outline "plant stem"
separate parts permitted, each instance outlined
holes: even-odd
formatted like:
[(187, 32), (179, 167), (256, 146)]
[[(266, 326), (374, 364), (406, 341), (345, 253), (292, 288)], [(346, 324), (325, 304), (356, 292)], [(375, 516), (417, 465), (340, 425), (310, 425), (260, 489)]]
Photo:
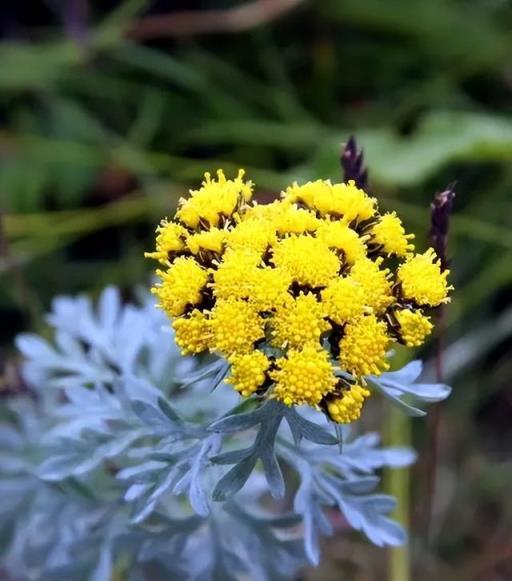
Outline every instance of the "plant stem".
[[(410, 513), (410, 470), (406, 468), (387, 470), (386, 479), (388, 492), (397, 498), (398, 504), (393, 517), (405, 527), (409, 529)], [(389, 411), (386, 429), (388, 444), (392, 446), (411, 446), (411, 419), (395, 408), (391, 408)], [(391, 549), (388, 570), (388, 581), (409, 581), (411, 565), (410, 560), (410, 546), (407, 542), (404, 546)]]

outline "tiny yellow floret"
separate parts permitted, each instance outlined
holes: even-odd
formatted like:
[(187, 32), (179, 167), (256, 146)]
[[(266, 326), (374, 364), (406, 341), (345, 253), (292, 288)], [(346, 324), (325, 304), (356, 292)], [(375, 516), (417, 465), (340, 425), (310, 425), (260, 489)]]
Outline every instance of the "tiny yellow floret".
[(394, 311), (395, 316), (400, 327), (399, 331), (401, 338), (406, 346), (411, 347), (417, 347), (423, 344), (426, 338), (431, 332), (433, 328), (430, 318), (426, 316), (420, 311), (414, 311), (407, 309)]
[(322, 301), (326, 314), (337, 324), (342, 325), (354, 319), (358, 318), (371, 308), (366, 306), (366, 299), (364, 289), (362, 285), (351, 276), (334, 279), (321, 293)]
[(419, 306), (429, 306), (434, 307), (449, 301), (447, 297), (448, 292), (452, 287), (448, 286), (447, 281), (449, 270), (441, 271), (440, 263), (433, 249), (429, 248), (425, 253), (412, 256), (398, 268), (397, 275), (397, 279), (400, 283), (403, 295), (407, 299), (415, 301)]
[(181, 225), (171, 222), (166, 219), (161, 221), (161, 222), (157, 229), (156, 246), (156, 251), (149, 253), (145, 253), (145, 257), (157, 260), (163, 264), (165, 264), (171, 259), (173, 255), (185, 249), (185, 244), (184, 240), (186, 235), (186, 229)]
[(177, 219), (190, 228), (197, 229), (203, 222), (206, 227), (218, 226), (221, 217), (230, 218), (239, 206), (251, 199), (252, 195), (252, 182), (243, 182), (244, 170), (239, 170), (238, 176), (231, 180), (227, 180), (222, 170), (218, 170), (216, 181), (208, 172), (204, 174), (205, 178), (200, 189), (191, 191), (188, 199), (180, 198), (179, 207), (176, 213)]
[(332, 195), (331, 191), (332, 187), (330, 181), (326, 180), (317, 180), (313, 182), (309, 182), (299, 185), (296, 181), (282, 193), (282, 197), (285, 202), (292, 203), (300, 203), (313, 210), (319, 210), (318, 205), (322, 206), (324, 199), (326, 203)]
[(187, 305), (196, 305), (200, 303), (202, 299), (201, 291), (203, 290), (208, 280), (208, 272), (202, 267), (192, 258), (183, 256), (177, 258), (167, 271), (156, 271), (162, 282), (153, 287), (152, 292), (158, 297), (160, 305), (166, 313), (172, 317), (176, 317), (183, 314)]
[(366, 315), (355, 321), (348, 323), (345, 327), (343, 336), (339, 343), (340, 353), (340, 361), (344, 369), (356, 376), (361, 376), (373, 374), (378, 375), (390, 367), (385, 357), (390, 344), (386, 325), (383, 321), (379, 321), (374, 315)]
[(357, 261), (350, 271), (351, 278), (359, 283), (363, 288), (365, 295), (366, 304), (374, 310), (376, 314), (380, 314), (390, 305), (394, 302), (391, 284), (388, 277), (390, 273), (388, 269), (381, 269), (383, 259), (379, 256), (375, 261), (365, 258)]
[(339, 397), (334, 397), (328, 400), (327, 409), (329, 417), (335, 422), (345, 424), (358, 420), (360, 416), (365, 399), (370, 396), (369, 390), (359, 385), (353, 385)]
[(261, 258), (258, 252), (251, 249), (244, 248), (240, 248), (235, 250), (231, 249), (227, 250), (217, 268), (213, 270), (213, 291), (215, 296), (220, 299), (237, 298), (248, 298), (252, 294), (255, 284), (255, 278), (257, 270), (257, 266), (261, 263)]
[(266, 379), (266, 373), (270, 365), (270, 361), (263, 352), (257, 350), (250, 353), (233, 355), (228, 359), (231, 366), (231, 374), (225, 381), (229, 384), (244, 397), (248, 397), (258, 390), (257, 389), (263, 385)]
[(285, 357), (279, 358), (276, 363), (277, 369), (270, 372), (270, 376), (276, 383), (272, 394), (287, 406), (307, 404), (314, 407), (318, 405), (324, 396), (333, 390), (337, 380), (327, 354), (325, 350), (321, 350), (307, 345), (303, 350), (290, 349)]
[(217, 228), (212, 228), (209, 230), (203, 231), (189, 235), (187, 238), (187, 244), (188, 248), (192, 254), (196, 255), (203, 251), (209, 251), (219, 255), (223, 252), (227, 232), (225, 230)]
[(274, 265), (289, 272), (295, 281), (302, 285), (307, 285), (313, 287), (322, 287), (327, 285), (337, 274), (340, 268), (340, 261), (334, 252), (328, 249), (324, 243), (313, 237), (304, 235), (300, 237), (293, 236), (280, 240), (274, 247), (272, 261)]
[(303, 208), (298, 208), (294, 205), (283, 205), (281, 211), (276, 216), (273, 221), (275, 229), (279, 235), (290, 234), (302, 234), (306, 232), (314, 232), (320, 223), (320, 220), (315, 217), (314, 213)]
[(290, 300), (287, 304), (282, 307), (277, 309), (271, 320), (271, 324), (273, 331), (273, 336), (272, 341), (276, 346), (285, 347), (299, 348), (305, 345), (310, 344), (320, 347), (320, 338), (324, 332), (330, 329), (330, 325), (325, 319), (324, 309), (313, 294), (309, 293), (308, 294), (300, 293), (298, 297)]
[[(253, 250), (262, 255), (269, 246), (275, 242), (276, 238), (276, 234), (275, 229), (272, 224), (264, 220), (248, 219), (238, 223), (235, 228), (229, 231), (226, 238), (226, 244), (228, 248), (235, 249)], [(258, 209), (266, 206), (257, 206)]]
[(399, 257), (403, 257), (414, 250), (414, 245), (408, 241), (414, 238), (414, 234), (406, 234), (405, 230), (400, 219), (395, 212), (383, 214), (371, 229), (372, 242), (382, 247), (383, 251), (389, 255), (395, 255)]
[(212, 346), (213, 350), (227, 356), (237, 353), (248, 353), (253, 349), (256, 342), (264, 337), (264, 323), (252, 305), (245, 301), (229, 298), (225, 300), (218, 300), (211, 312), (210, 326), (212, 337)]
[(343, 253), (343, 261), (347, 264), (351, 265), (360, 260), (366, 257), (366, 249), (365, 242), (368, 236), (361, 237), (345, 223), (338, 221), (323, 221), (317, 230), (316, 236), (330, 248), (338, 250)]
[(173, 327), (175, 331), (175, 339), (176, 343), (180, 348), (183, 355), (194, 354), (200, 353), (208, 349), (210, 338), (209, 321), (206, 315), (195, 308), (189, 315), (175, 319), (173, 323)]
[(287, 304), (292, 300), (292, 296), (289, 294), (288, 290), (292, 282), (292, 278), (288, 271), (280, 268), (275, 268), (265, 267), (263, 268), (257, 268), (253, 273), (254, 278), (250, 295), (248, 298), (258, 311), (270, 311), (281, 307)]
[(354, 180), (349, 180), (348, 183), (335, 184), (332, 186), (333, 196), (333, 209), (327, 213), (338, 215), (343, 218), (343, 221), (347, 223), (365, 221), (374, 216), (376, 212), (376, 200), (368, 195), (361, 189), (356, 186)]
[(319, 180), (301, 185), (294, 183), (282, 194), (285, 201), (301, 203), (325, 216), (332, 215), (342, 219), (346, 224), (356, 221), (363, 221), (373, 217), (376, 211), (376, 200), (370, 197), (362, 190), (356, 187), (354, 181), (334, 185), (328, 180)]

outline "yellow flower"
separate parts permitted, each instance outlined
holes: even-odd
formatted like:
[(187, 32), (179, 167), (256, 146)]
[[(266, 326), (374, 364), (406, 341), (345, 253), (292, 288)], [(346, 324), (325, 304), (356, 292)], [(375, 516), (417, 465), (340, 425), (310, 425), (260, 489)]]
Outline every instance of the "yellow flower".
[(252, 182), (243, 182), (244, 170), (239, 170), (238, 176), (231, 180), (227, 180), (222, 170), (217, 170), (217, 180), (211, 178), (210, 172), (205, 173), (205, 179), (200, 190), (190, 191), (191, 196), (187, 199), (181, 198), (176, 215), (177, 219), (186, 225), (194, 229), (203, 223), (206, 227), (218, 226), (221, 217), (230, 218), (240, 205), (250, 200), (252, 196)]
[(216, 228), (212, 228), (209, 230), (203, 231), (189, 235), (186, 241), (188, 247), (192, 254), (196, 255), (202, 251), (210, 251), (216, 254), (221, 254), (223, 250), (225, 238), (227, 233), (226, 230)]
[(270, 362), (263, 352), (256, 350), (250, 353), (233, 355), (229, 359), (231, 366), (231, 374), (225, 381), (243, 396), (248, 397), (258, 390), (257, 389), (263, 385), (266, 379), (266, 373), (270, 366)]
[(295, 182), (285, 190), (282, 194), (283, 199), (287, 202), (304, 204), (307, 208), (318, 210), (318, 204), (322, 205), (323, 201), (327, 203), (332, 194), (330, 181), (326, 180), (317, 180), (299, 186), (297, 182)]
[(180, 348), (183, 355), (196, 354), (207, 350), (209, 346), (209, 321), (206, 315), (195, 308), (189, 315), (175, 319), (173, 323), (173, 327), (175, 331), (175, 337), (176, 343)]
[(367, 250), (365, 244), (366, 237), (361, 237), (344, 223), (339, 221), (324, 221), (318, 228), (316, 236), (330, 248), (334, 248), (343, 252), (344, 262), (351, 265), (365, 257)]
[(342, 216), (344, 221), (348, 223), (355, 221), (364, 221), (374, 216), (376, 212), (376, 199), (370, 197), (361, 189), (357, 188), (353, 179), (347, 183), (335, 184), (332, 187), (332, 208), (327, 213)]
[(253, 272), (252, 289), (248, 298), (258, 311), (268, 311), (277, 308), (286, 304), (291, 300), (291, 296), (288, 292), (292, 279), (289, 273), (285, 269), (265, 267), (255, 269)]
[(302, 208), (298, 208), (294, 205), (283, 204), (279, 212), (274, 219), (274, 224), (275, 228), (280, 235), (289, 234), (301, 234), (305, 232), (314, 232), (320, 223), (320, 220), (310, 211)]
[(447, 294), (452, 287), (447, 284), (448, 269), (441, 273), (440, 263), (433, 249), (429, 248), (424, 254), (417, 254), (408, 258), (408, 260), (399, 267), (397, 273), (397, 279), (401, 286), (402, 293), (405, 299), (409, 299), (414, 301), (421, 306), (429, 306), (434, 307), (449, 301)]
[(261, 224), (267, 224), (273, 227), (273, 222), (277, 216), (278, 217), (282, 210), (283, 204), (281, 200), (275, 200), (270, 203), (259, 204), (256, 200), (246, 207), (242, 217), (244, 222), (250, 221), (253, 222), (257, 222)]
[(292, 278), (287, 271), (279, 268), (259, 267), (261, 259), (258, 253), (251, 249), (240, 248), (236, 250), (228, 249), (214, 274), (213, 291), (215, 296), (220, 299), (233, 298), (241, 298), (249, 300), (260, 311), (266, 311), (284, 303), (289, 298), (288, 291)]
[(361, 284), (364, 290), (366, 303), (370, 307), (378, 314), (382, 313), (394, 300), (392, 293), (392, 288), (388, 278), (389, 274), (389, 270), (380, 268), (383, 261), (382, 257), (378, 257), (375, 261), (365, 258), (360, 260), (355, 263), (350, 272), (351, 278)]
[(431, 333), (433, 326), (430, 320), (430, 318), (423, 315), (421, 311), (414, 311), (407, 309), (397, 310), (394, 314), (400, 327), (399, 331), (401, 338), (406, 346), (411, 347), (417, 347), (423, 344), (427, 336)]
[(238, 223), (227, 235), (226, 241), (227, 247), (234, 249), (254, 250), (262, 255), (268, 247), (276, 241), (275, 229), (271, 223), (262, 220), (250, 219), (244, 219), (244, 221)]
[(361, 284), (349, 276), (350, 277), (341, 277), (333, 280), (329, 284), (321, 293), (322, 302), (326, 313), (334, 322), (340, 325), (359, 317), (367, 310), (364, 290)]
[[(157, 230), (156, 250), (145, 255), (158, 260), (169, 269), (156, 271), (161, 281), (151, 290), (173, 322), (177, 344), (185, 355), (206, 351), (222, 355), (231, 364), (231, 376), (225, 381), (245, 397), (255, 393), (280, 400), (289, 406), (307, 404), (321, 410), (337, 423), (348, 423), (359, 418), (364, 401), (369, 395), (363, 376), (388, 370), (387, 351), (394, 339), (412, 348), (421, 344), (433, 328), (430, 319), (420, 310), (424, 306), (434, 307), (449, 300), (447, 279), (433, 250), (413, 256), (412, 235), (406, 233), (396, 212), (379, 214), (376, 201), (353, 183), (332, 184), (328, 179), (289, 186), (274, 203), (259, 205), (252, 201), (252, 183), (243, 180), (243, 171), (229, 181), (220, 169), (215, 180), (207, 173), (201, 187), (179, 203), (174, 222), (163, 220)], [(346, 388), (334, 371), (339, 369), (358, 378), (358, 384)], [(389, 260), (389, 269), (384, 266), (385, 255), (400, 258)]]
[(406, 234), (401, 221), (394, 211), (391, 213), (387, 213), (381, 216), (376, 224), (371, 228), (372, 242), (382, 247), (382, 250), (389, 255), (395, 255), (401, 257), (405, 256), (410, 252), (414, 250), (414, 245), (409, 242), (415, 236), (412, 234)]
[(187, 305), (196, 305), (200, 303), (202, 299), (201, 291), (204, 289), (208, 279), (208, 272), (203, 268), (191, 257), (178, 257), (173, 263), (167, 271), (156, 271), (161, 279), (161, 283), (156, 285), (151, 291), (158, 297), (160, 306), (172, 317), (176, 317), (183, 314)]
[(151, 253), (145, 253), (145, 257), (157, 260), (163, 264), (166, 264), (173, 254), (177, 253), (183, 250), (185, 247), (184, 239), (186, 235), (186, 230), (181, 225), (169, 222), (166, 219), (161, 221), (161, 222), (157, 229), (156, 246), (156, 251)]
[(210, 326), (212, 337), (212, 349), (227, 356), (237, 353), (246, 353), (252, 350), (256, 342), (264, 337), (264, 323), (252, 305), (245, 301), (229, 298), (225, 300), (218, 300), (211, 312)]
[(255, 276), (257, 266), (261, 261), (260, 255), (256, 252), (250, 249), (241, 248), (236, 250), (229, 249), (225, 253), (222, 260), (219, 264), (213, 275), (214, 282), (213, 287), (214, 294), (217, 298), (226, 299), (231, 297), (238, 298), (248, 298), (251, 294), (254, 288)]
[(304, 235), (305, 236), (290, 236), (279, 241), (274, 247), (272, 261), (274, 265), (288, 271), (295, 281), (302, 285), (307, 285), (313, 287), (322, 287), (327, 285), (337, 274), (340, 268), (339, 258), (321, 241), (313, 237)]
[(305, 345), (310, 344), (320, 347), (320, 336), (331, 327), (324, 318), (324, 312), (322, 306), (317, 300), (313, 294), (305, 294), (301, 293), (297, 298), (291, 300), (284, 306), (277, 309), (275, 314), (271, 320), (271, 324), (273, 331), (273, 336), (272, 341), (276, 346), (285, 347), (299, 348)]
[(356, 187), (353, 179), (347, 183), (333, 184), (328, 180), (318, 180), (299, 186), (296, 182), (284, 192), (283, 196), (285, 201), (302, 203), (309, 208), (318, 211), (322, 216), (332, 215), (342, 218), (344, 222), (349, 223), (353, 221), (363, 221), (373, 217), (376, 211), (376, 200), (370, 197), (362, 190)]
[(310, 345), (301, 350), (290, 349), (285, 357), (279, 358), (276, 363), (277, 368), (269, 373), (275, 384), (273, 395), (287, 406), (307, 404), (317, 406), (324, 396), (333, 390), (337, 381), (327, 354), (325, 350), (316, 349)]
[(356, 421), (360, 417), (365, 398), (370, 396), (370, 391), (359, 385), (354, 385), (349, 389), (345, 391), (340, 397), (333, 397), (328, 399), (327, 406), (328, 415), (335, 422), (344, 424)]
[(386, 325), (383, 321), (379, 321), (374, 315), (367, 315), (345, 325), (344, 334), (339, 344), (340, 350), (340, 361), (344, 369), (355, 376), (362, 376), (371, 374), (378, 375), (390, 367), (386, 359), (386, 353), (391, 342), (386, 332)]

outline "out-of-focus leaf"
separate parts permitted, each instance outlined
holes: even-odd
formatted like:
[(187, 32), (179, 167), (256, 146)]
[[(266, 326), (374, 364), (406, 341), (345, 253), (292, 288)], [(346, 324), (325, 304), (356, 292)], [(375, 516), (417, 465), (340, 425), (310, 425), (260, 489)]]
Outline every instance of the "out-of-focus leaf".
[(29, 45), (31, 44), (3, 43), (0, 47), (0, 59), (2, 63), (0, 74), (0, 89), (14, 91), (49, 88), (65, 74), (69, 71), (71, 67), (79, 62), (80, 55), (79, 50), (73, 43), (62, 43)]
[(411, 362), (402, 369), (395, 372), (386, 372), (378, 376), (368, 376), (367, 379), (370, 384), (388, 398), (398, 407), (410, 416), (423, 416), (427, 413), (405, 401), (404, 397), (411, 396), (413, 401), (428, 402), (437, 402), (445, 399), (451, 394), (451, 389), (448, 385), (436, 383), (430, 384), (413, 383), (421, 371), (421, 366), (416, 362)]

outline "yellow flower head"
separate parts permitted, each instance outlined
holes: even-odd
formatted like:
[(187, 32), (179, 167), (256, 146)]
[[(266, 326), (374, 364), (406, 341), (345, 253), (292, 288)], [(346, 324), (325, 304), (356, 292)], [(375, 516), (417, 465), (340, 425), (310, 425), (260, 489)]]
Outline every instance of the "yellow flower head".
[(169, 316), (176, 317), (183, 314), (187, 305), (196, 305), (200, 303), (202, 299), (201, 291), (203, 290), (208, 280), (208, 272), (202, 267), (191, 257), (178, 257), (167, 271), (156, 271), (161, 279), (161, 283), (152, 288), (152, 292), (158, 297), (160, 305)]
[(442, 272), (439, 261), (433, 249), (429, 248), (424, 254), (417, 254), (408, 258), (408, 260), (399, 267), (397, 273), (397, 279), (401, 286), (403, 297), (406, 299), (412, 300), (421, 306), (427, 306), (436, 307), (442, 303), (449, 302), (448, 291), (453, 287), (449, 287), (447, 282), (448, 270)]
[(229, 249), (225, 254), (222, 260), (213, 274), (213, 291), (216, 297), (220, 299), (227, 299), (231, 297), (242, 298), (248, 298), (252, 294), (256, 280), (255, 275), (258, 264), (262, 261), (258, 253), (250, 249), (241, 248), (236, 250)]
[(340, 261), (334, 252), (328, 249), (326, 245), (319, 240), (310, 236), (305, 235), (300, 237), (292, 236), (280, 240), (274, 247), (272, 261), (274, 265), (289, 272), (295, 281), (302, 285), (307, 285), (313, 287), (322, 287), (327, 285), (337, 274), (340, 268)]
[(288, 291), (293, 279), (287, 271), (279, 268), (264, 267), (253, 270), (253, 282), (249, 300), (255, 307), (259, 311), (269, 311), (283, 306), (289, 303), (292, 298)]
[(385, 322), (379, 320), (373, 315), (368, 315), (347, 324), (344, 329), (344, 334), (339, 343), (340, 353), (340, 361), (344, 369), (356, 376), (361, 376), (373, 374), (378, 375), (390, 367), (385, 357), (390, 344), (390, 338), (387, 333), (387, 328)]
[(359, 419), (365, 399), (370, 396), (370, 391), (359, 385), (353, 385), (347, 390), (343, 392), (341, 396), (332, 396), (327, 399), (327, 409), (329, 417), (336, 423), (349, 423)]
[(200, 353), (208, 349), (210, 342), (210, 336), (209, 321), (205, 313), (195, 309), (190, 314), (183, 317), (176, 318), (173, 323), (173, 327), (175, 331), (175, 339), (177, 344), (180, 348), (183, 355), (194, 354)]
[[(276, 238), (275, 229), (272, 224), (264, 220), (248, 219), (238, 223), (238, 225), (227, 233), (226, 242), (227, 247), (232, 249), (253, 250), (262, 255), (269, 246), (275, 242)], [(265, 206), (256, 206), (260, 208)]]
[[(356, 420), (369, 393), (365, 386), (365, 376), (388, 370), (388, 351), (394, 340), (412, 348), (421, 344), (432, 329), (432, 322), (421, 310), (448, 301), (447, 271), (443, 272), (433, 250), (413, 255), (412, 235), (407, 234), (396, 212), (380, 214), (376, 200), (352, 182), (337, 184), (324, 179), (290, 186), (273, 202), (259, 205), (252, 200), (252, 182), (244, 181), (242, 169), (236, 178), (228, 180), (220, 169), (215, 180), (207, 173), (201, 187), (180, 201), (174, 221), (163, 220), (157, 230), (156, 251), (146, 254), (166, 267), (156, 271), (161, 281), (152, 289), (161, 307), (172, 320), (177, 344), (185, 355), (207, 352), (223, 356), (232, 368), (227, 382), (244, 397), (255, 395), (276, 398), (288, 406), (306, 404), (324, 411), (331, 420), (344, 424)], [(351, 374), (355, 379), (354, 385), (346, 386), (339, 371)]]
[(326, 314), (337, 324), (342, 325), (352, 320), (360, 317), (366, 311), (371, 309), (368, 306), (363, 286), (350, 276), (333, 279), (329, 284), (321, 293), (322, 303)]
[(396, 310), (394, 314), (399, 325), (399, 332), (402, 340), (407, 347), (417, 347), (423, 344), (426, 338), (431, 332), (433, 327), (429, 317), (427, 317), (420, 311), (414, 311), (407, 309)]
[(289, 346), (297, 349), (307, 344), (311, 344), (320, 347), (320, 336), (331, 327), (325, 319), (325, 314), (323, 308), (314, 295), (310, 293), (306, 294), (301, 293), (297, 298), (290, 300), (287, 304), (282, 307), (277, 309), (275, 314), (271, 320), (273, 335), (272, 341), (276, 346), (285, 347)]
[(315, 407), (319, 404), (323, 397), (333, 390), (337, 380), (334, 374), (333, 369), (326, 351), (310, 346), (305, 346), (303, 350), (290, 349), (285, 357), (279, 358), (276, 363), (276, 369), (269, 373), (275, 384), (273, 395), (287, 406), (295, 405), (308, 404)]
[(210, 323), (211, 335), (211, 349), (227, 356), (237, 353), (247, 353), (252, 351), (256, 342), (264, 337), (264, 323), (252, 305), (245, 301), (228, 298), (224, 300), (218, 300), (212, 310)]
[(370, 197), (362, 190), (358, 188), (352, 180), (345, 184), (333, 184), (328, 180), (317, 180), (303, 185), (293, 184), (283, 194), (284, 201), (301, 203), (309, 208), (318, 212), (323, 216), (333, 215), (343, 220), (347, 224), (353, 221), (363, 221), (373, 217), (376, 211), (376, 200)]
[(196, 229), (203, 221), (207, 227), (218, 226), (221, 217), (230, 218), (243, 202), (248, 202), (252, 196), (252, 182), (243, 182), (244, 171), (240, 169), (237, 177), (231, 180), (227, 180), (222, 170), (217, 170), (217, 180), (211, 178), (210, 172), (205, 173), (205, 179), (200, 190), (190, 191), (191, 197), (187, 199), (182, 198), (176, 214), (177, 219), (187, 226)]
[(221, 299), (232, 298), (241, 298), (249, 300), (260, 311), (266, 311), (284, 303), (289, 297), (287, 291), (293, 279), (286, 270), (261, 266), (261, 256), (250, 248), (241, 248), (236, 250), (228, 249), (223, 259), (213, 274), (213, 291), (216, 297)]
[(182, 226), (172, 222), (168, 222), (166, 219), (161, 221), (161, 222), (157, 229), (156, 246), (155, 252), (149, 253), (145, 253), (145, 257), (157, 260), (163, 264), (166, 264), (172, 257), (172, 255), (184, 250), (185, 246), (184, 240), (186, 235), (186, 229)]
[(391, 285), (388, 279), (390, 273), (388, 269), (381, 269), (383, 260), (380, 256), (375, 261), (365, 258), (355, 263), (350, 272), (351, 278), (357, 282), (363, 287), (367, 306), (372, 307), (377, 314), (382, 313), (386, 308), (394, 302)]
[(290, 203), (299, 203), (304, 205), (313, 210), (320, 210), (319, 206), (327, 204), (331, 196), (332, 184), (327, 180), (318, 180), (301, 185), (295, 182), (285, 190), (282, 194), (284, 201)]
[(349, 223), (353, 221), (365, 221), (374, 216), (376, 212), (376, 200), (370, 197), (361, 189), (357, 188), (353, 180), (351, 180), (347, 183), (335, 184), (332, 187), (333, 198), (332, 207), (327, 213), (336, 215), (342, 217), (344, 222)]
[(228, 359), (231, 366), (231, 374), (225, 381), (233, 386), (233, 388), (246, 398), (251, 395), (259, 388), (263, 385), (266, 379), (266, 373), (270, 366), (270, 361), (263, 352), (256, 350), (250, 353), (233, 355)]
[(277, 233), (281, 235), (288, 234), (301, 234), (307, 232), (314, 232), (319, 225), (321, 221), (310, 211), (302, 208), (298, 208), (294, 205), (282, 204), (280, 212), (274, 217), (274, 225)]
[(187, 246), (192, 254), (197, 255), (202, 251), (209, 251), (217, 254), (221, 254), (223, 250), (226, 237), (226, 230), (216, 228), (212, 228), (209, 230), (203, 231), (189, 235), (187, 238)]
[(274, 228), (274, 221), (282, 211), (283, 207), (283, 204), (281, 200), (274, 200), (273, 202), (261, 204), (254, 200), (250, 205), (245, 208), (242, 218), (242, 222), (257, 222), (263, 225), (267, 225), (271, 228)]
[(371, 229), (372, 242), (382, 247), (383, 251), (389, 255), (395, 255), (401, 257), (405, 256), (414, 250), (414, 245), (409, 242), (415, 236), (412, 234), (406, 234), (401, 221), (395, 212), (383, 214)]
[(357, 232), (348, 227), (344, 222), (336, 221), (323, 221), (317, 230), (316, 236), (330, 248), (338, 250), (342, 252), (344, 262), (350, 265), (361, 259), (366, 257), (367, 250), (365, 243), (367, 237), (358, 235)]

